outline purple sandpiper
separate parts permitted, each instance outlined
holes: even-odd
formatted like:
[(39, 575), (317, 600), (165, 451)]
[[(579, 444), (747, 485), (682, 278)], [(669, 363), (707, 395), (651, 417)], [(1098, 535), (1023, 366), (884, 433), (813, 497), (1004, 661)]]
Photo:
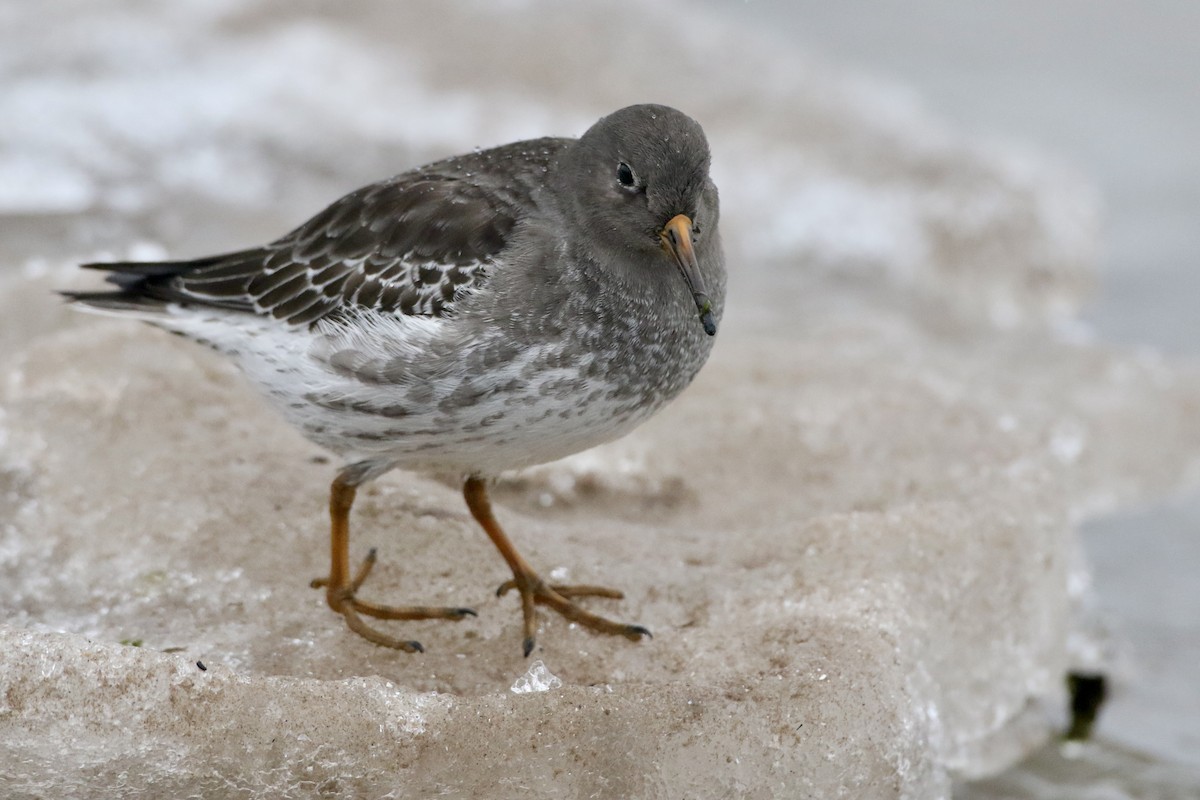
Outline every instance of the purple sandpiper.
[(718, 229), (718, 193), (709, 175), (710, 153), (702, 128), (686, 114), (662, 105), (634, 105), (603, 117), (579, 138), (541, 138), (448, 158), (353, 191), (284, 237), (262, 247), (184, 261), (85, 264), (106, 272), (114, 290), (64, 293), (88, 309), (138, 318), (211, 347), (232, 359), (283, 415), (311, 440), (345, 459), (331, 486), (331, 564), (328, 576), (314, 581), (352, 630), (378, 645), (414, 652), (420, 643), (391, 637), (364, 622), (364, 616), (385, 620), (443, 618), (457, 621), (475, 612), (461, 607), (383, 606), (356, 597), (375, 560), (374, 549), (353, 575), (349, 555), (349, 516), (358, 486), (395, 468), (461, 476), (466, 504), (513, 571), (498, 593), (516, 589), (522, 600), (525, 655), (533, 649), (539, 604), (593, 631), (639, 639), (650, 634), (643, 626), (614, 622), (580, 608), (575, 597), (623, 597), (606, 587), (548, 585), (519, 554), (492, 514), (486, 482), (503, 471), (548, 462), (621, 437), (689, 385), (709, 355), (723, 306), (726, 273)]

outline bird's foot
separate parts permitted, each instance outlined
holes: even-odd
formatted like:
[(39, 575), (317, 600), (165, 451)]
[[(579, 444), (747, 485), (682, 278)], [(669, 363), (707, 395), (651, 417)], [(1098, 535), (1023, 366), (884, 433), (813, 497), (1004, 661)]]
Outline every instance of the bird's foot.
[(515, 588), (521, 595), (524, 623), (523, 653), (528, 658), (535, 645), (536, 617), (536, 605), (547, 606), (569, 620), (599, 633), (623, 636), (634, 641), (651, 637), (650, 631), (643, 626), (615, 622), (584, 610), (569, 599), (588, 596), (622, 599), (624, 595), (620, 591), (604, 587), (591, 585), (548, 585), (534, 573), (516, 573), (513, 578), (501, 585), (497, 591), (497, 596), (502, 596)]
[(314, 588), (325, 588), (327, 602), (330, 608), (344, 617), (350, 629), (374, 644), (407, 652), (424, 652), (420, 642), (394, 638), (376, 630), (363, 621), (362, 615), (387, 620), (410, 620), (443, 619), (458, 621), (477, 614), (473, 609), (458, 607), (414, 606), (385, 606), (356, 599), (356, 593), (371, 571), (376, 561), (376, 550), (372, 547), (351, 582), (336, 586), (327, 578), (316, 578), (309, 584)]

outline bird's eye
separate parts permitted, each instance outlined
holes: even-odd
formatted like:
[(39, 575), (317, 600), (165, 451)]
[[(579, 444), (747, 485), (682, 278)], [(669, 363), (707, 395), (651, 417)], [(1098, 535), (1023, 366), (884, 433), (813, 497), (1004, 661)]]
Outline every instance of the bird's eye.
[(620, 162), (617, 168), (616, 175), (617, 179), (621, 186), (631, 189), (636, 187), (636, 179), (630, 166), (624, 162)]

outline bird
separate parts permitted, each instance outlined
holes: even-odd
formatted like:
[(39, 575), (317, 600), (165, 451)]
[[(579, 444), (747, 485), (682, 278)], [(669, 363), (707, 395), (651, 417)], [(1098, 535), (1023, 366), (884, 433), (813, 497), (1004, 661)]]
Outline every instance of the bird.
[(82, 264), (106, 272), (107, 288), (61, 293), (85, 311), (136, 318), (213, 349), (232, 360), (282, 416), (310, 440), (343, 460), (330, 486), (330, 569), (312, 583), (351, 630), (376, 645), (408, 652), (423, 652), (420, 642), (393, 636), (366, 620), (464, 619), (477, 613), (468, 607), (378, 605), (357, 596), (377, 559), (374, 547), (351, 573), (349, 518), (358, 487), (394, 469), (456, 476), (469, 511), (512, 571), (496, 594), (516, 591), (521, 600), (524, 656), (533, 652), (540, 605), (593, 632), (640, 640), (651, 635), (645, 626), (613, 621), (582, 608), (580, 597), (623, 598), (622, 592), (600, 586), (551, 585), (521, 556), (493, 514), (487, 486), (501, 473), (555, 460), (624, 436), (690, 385), (711, 352), (724, 307), (726, 275), (710, 149), (701, 125), (665, 104), (638, 104), (605, 115), (578, 137), (537, 138), (475, 151), (421, 166), (350, 192), (287, 234), (267, 245), (189, 260)]

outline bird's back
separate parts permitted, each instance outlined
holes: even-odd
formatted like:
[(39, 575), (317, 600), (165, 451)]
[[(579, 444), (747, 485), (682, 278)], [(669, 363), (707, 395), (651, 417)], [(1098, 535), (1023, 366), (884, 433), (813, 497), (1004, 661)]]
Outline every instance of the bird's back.
[(452, 314), (455, 300), (485, 284), (520, 219), (538, 207), (537, 189), (559, 151), (573, 140), (546, 137), (449, 158), (361, 188), (339, 199), (296, 229), (266, 246), (183, 261), (95, 263), (84, 267), (106, 271), (116, 290), (66, 293), (73, 300), (96, 310), (135, 314), (151, 320), (169, 307), (184, 313), (210, 308), (268, 317), (292, 325), (307, 325), (349, 310), (367, 309), (392, 314), (440, 317)]

